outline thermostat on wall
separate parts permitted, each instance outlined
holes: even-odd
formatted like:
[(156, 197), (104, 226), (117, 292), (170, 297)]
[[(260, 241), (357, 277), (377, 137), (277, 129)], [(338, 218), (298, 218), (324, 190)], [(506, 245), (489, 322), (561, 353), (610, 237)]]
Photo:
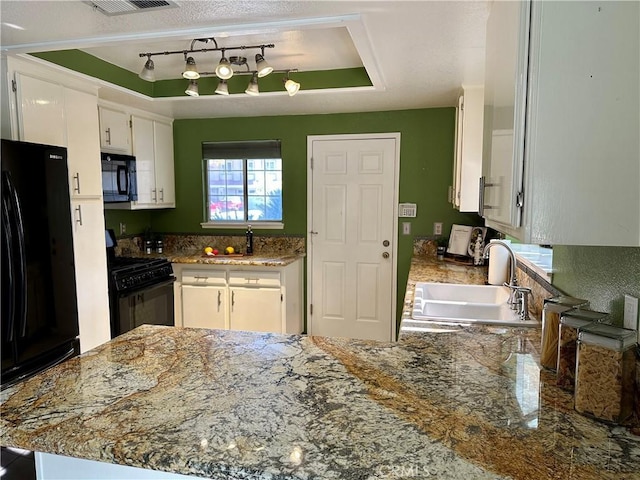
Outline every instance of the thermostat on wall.
[(398, 216), (407, 218), (408, 217), (416, 217), (417, 213), (417, 205), (412, 203), (403, 203), (399, 204), (399, 212)]

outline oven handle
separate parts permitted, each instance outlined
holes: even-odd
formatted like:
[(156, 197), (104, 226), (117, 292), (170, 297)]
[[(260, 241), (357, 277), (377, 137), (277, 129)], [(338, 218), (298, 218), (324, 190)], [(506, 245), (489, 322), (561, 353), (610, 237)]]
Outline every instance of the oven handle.
[(176, 280), (175, 276), (170, 278), (162, 281), (163, 282), (147, 284), (141, 287), (129, 290), (123, 291), (118, 292), (118, 297), (121, 298), (127, 297), (141, 292), (146, 292), (155, 290), (173, 284)]

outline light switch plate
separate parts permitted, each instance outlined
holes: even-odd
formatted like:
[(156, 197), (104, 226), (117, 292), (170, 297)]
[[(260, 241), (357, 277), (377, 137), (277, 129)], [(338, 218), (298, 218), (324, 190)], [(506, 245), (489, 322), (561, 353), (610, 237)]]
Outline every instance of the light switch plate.
[(409, 222), (402, 222), (402, 234), (405, 235), (410, 235), (411, 233), (411, 223)]

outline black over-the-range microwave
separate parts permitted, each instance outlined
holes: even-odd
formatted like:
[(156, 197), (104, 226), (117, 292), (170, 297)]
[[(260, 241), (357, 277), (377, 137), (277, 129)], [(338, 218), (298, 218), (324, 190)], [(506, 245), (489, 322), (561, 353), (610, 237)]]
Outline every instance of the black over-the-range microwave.
[(136, 160), (134, 156), (101, 152), (103, 200), (106, 203), (124, 202), (137, 201), (136, 164)]

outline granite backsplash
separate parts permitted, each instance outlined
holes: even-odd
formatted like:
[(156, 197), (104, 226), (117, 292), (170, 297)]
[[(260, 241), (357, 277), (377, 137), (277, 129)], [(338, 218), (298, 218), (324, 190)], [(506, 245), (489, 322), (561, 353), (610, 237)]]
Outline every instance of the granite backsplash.
[[(222, 251), (229, 246), (233, 247), (237, 252), (244, 252), (246, 248), (246, 239), (244, 235), (236, 235), (232, 236), (224, 235), (171, 234), (154, 234), (154, 240), (162, 239), (164, 252), (172, 254), (187, 254), (202, 251), (208, 246), (215, 248)], [(267, 236), (254, 234), (253, 241), (253, 251), (255, 255), (305, 254), (306, 250), (306, 240), (303, 236), (279, 235)], [(119, 237), (115, 254), (124, 256), (138, 253), (144, 249), (145, 236)]]

